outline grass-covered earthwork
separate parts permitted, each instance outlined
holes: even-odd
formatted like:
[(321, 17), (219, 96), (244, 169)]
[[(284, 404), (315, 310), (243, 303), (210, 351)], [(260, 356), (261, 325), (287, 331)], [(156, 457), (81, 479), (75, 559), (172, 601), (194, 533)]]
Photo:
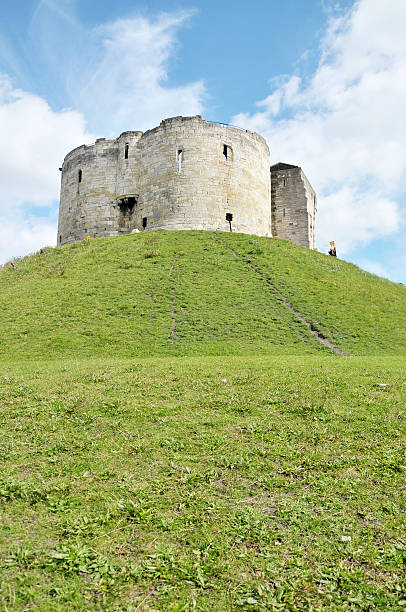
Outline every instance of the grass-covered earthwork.
[(286, 307), (267, 281), (272, 281), (273, 285), (310, 324), (338, 347), (349, 354), (406, 354), (406, 287), (364, 272), (355, 266), (282, 240), (235, 234), (204, 232), (155, 231), (140, 234), (75, 243), (58, 249), (49, 249), (5, 266), (0, 271), (0, 359), (44, 359), (77, 356), (124, 356), (255, 354), (294, 354), (330, 352), (312, 336), (308, 328)]
[[(406, 609), (405, 524), (406, 288), (363, 272), (356, 267), (282, 241), (256, 237), (198, 232), (150, 232), (113, 239), (93, 240), (43, 252), (2, 267), (0, 277), (0, 610), (10, 611), (239, 611), (402, 611)], [(320, 341), (325, 338), (347, 355), (341, 357)]]

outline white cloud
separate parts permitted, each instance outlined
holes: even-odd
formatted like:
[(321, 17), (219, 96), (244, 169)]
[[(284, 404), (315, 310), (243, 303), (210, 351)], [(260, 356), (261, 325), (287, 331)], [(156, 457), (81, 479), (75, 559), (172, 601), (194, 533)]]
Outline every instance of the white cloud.
[[(205, 92), (203, 83), (199, 82), (173, 87), (164, 87), (169, 61), (173, 58), (177, 43), (176, 32), (189, 19), (190, 13), (163, 14), (154, 21), (143, 18), (121, 19), (100, 28), (95, 32), (88, 32), (75, 20), (72, 2), (64, 2), (63, 13), (52, 0), (41, 0), (33, 17), (31, 37), (41, 45), (43, 53), (49, 59), (51, 72), (57, 70), (59, 74), (68, 73), (78, 58), (74, 44), (71, 56), (60, 57), (50, 52), (51, 42), (66, 35), (67, 26), (73, 41), (76, 31), (81, 39), (80, 47), (84, 60), (80, 71), (76, 70), (70, 86), (66, 91), (66, 101), (79, 110), (54, 111), (43, 98), (15, 87), (8, 75), (0, 75), (0, 262), (36, 250), (45, 244), (54, 244), (56, 233), (55, 215), (59, 196), (60, 175), (58, 168), (69, 151), (79, 145), (94, 142), (95, 136), (88, 133), (89, 125), (102, 136), (117, 136), (126, 129), (146, 129), (158, 124), (163, 117), (200, 113)], [(44, 217), (43, 207), (49, 208)], [(41, 31), (43, 36), (34, 36)]]
[(390, 235), (398, 230), (399, 218), (397, 203), (374, 192), (358, 192), (354, 187), (345, 186), (323, 197), (323, 205), (319, 208), (317, 232), (320, 238), (319, 243), (321, 250), (326, 251), (330, 240), (335, 240), (341, 254), (350, 251), (355, 243), (366, 245), (372, 240)]
[(166, 13), (153, 20), (140, 17), (121, 19), (99, 28), (96, 32), (96, 42), (102, 53), (98, 61), (94, 62), (91, 75), (87, 74), (78, 89), (75, 104), (88, 117), (91, 126), (105, 135), (116, 136), (122, 131), (129, 129), (145, 130), (159, 124), (162, 118), (179, 115), (194, 115), (202, 112), (205, 89), (203, 82), (199, 81), (172, 87), (165, 85), (168, 75), (169, 60), (174, 60), (177, 43), (177, 31), (190, 17), (191, 13), (184, 11), (172, 14)]
[(310, 79), (305, 81), (296, 76), (287, 78), (264, 100), (258, 103), (258, 112), (234, 116), (231, 122), (262, 132), (267, 138), (271, 149), (272, 161), (284, 161), (302, 166), (319, 193), (319, 237), (324, 234), (324, 243), (333, 237), (341, 246), (341, 252), (351, 251), (359, 244), (397, 231), (402, 223), (395, 197), (406, 181), (406, 122), (402, 120), (406, 101), (406, 39), (403, 26), (406, 21), (406, 3), (402, 0), (359, 0), (347, 14), (330, 22), (322, 42), (322, 57), (317, 69)]
[(54, 112), (42, 98), (14, 88), (10, 79), (0, 74), (0, 214), (9, 211), (11, 207), (28, 202), (32, 205), (48, 206), (59, 196), (60, 174), (58, 170), (67, 152), (80, 144), (93, 140), (92, 136), (86, 133), (83, 116), (79, 113), (72, 111)]
[[(78, 145), (93, 139), (85, 130), (83, 117), (79, 113), (71, 111), (54, 112), (42, 98), (14, 88), (10, 79), (3, 75), (0, 80), (0, 262), (37, 249), (45, 244), (55, 244), (56, 224), (52, 217), (53, 209), (59, 196), (60, 173), (58, 169), (68, 151)], [(49, 212), (44, 216), (34, 217), (35, 207), (49, 207)], [(28, 205), (31, 210), (31, 215), (27, 214)]]
[[(168, 11), (149, 18), (138, 13), (93, 28), (80, 20), (83, 10), (78, 0), (40, 0), (30, 22), (27, 46), (28, 51), (35, 56), (27, 76), (35, 75), (34, 81), (30, 78), (28, 82), (50, 91), (54, 103), (70, 106), (82, 112), (86, 118), (88, 127), (100, 136), (115, 137), (125, 130), (144, 130), (155, 126), (164, 118), (177, 115), (194, 115), (202, 112), (206, 92), (204, 83), (200, 80), (173, 84), (169, 82), (170, 69), (174, 67), (182, 51), (178, 38), (181, 29), (187, 27), (194, 12), (190, 10)], [(43, 69), (38, 71), (38, 63)]]
[(56, 224), (51, 217), (38, 217), (32, 216), (26, 217), (20, 209), (16, 209), (13, 215), (8, 215), (0, 214), (0, 264), (10, 260), (10, 259), (28, 254), (36, 251), (45, 246), (55, 246), (56, 242)]
[(378, 262), (367, 259), (362, 259), (357, 261), (357, 265), (361, 268), (371, 273), (384, 278), (389, 278), (389, 273), (383, 265)]

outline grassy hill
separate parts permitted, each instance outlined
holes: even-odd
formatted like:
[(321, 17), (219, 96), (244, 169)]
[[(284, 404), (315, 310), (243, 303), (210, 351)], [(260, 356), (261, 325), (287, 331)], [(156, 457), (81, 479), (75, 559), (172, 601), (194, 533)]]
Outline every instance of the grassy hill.
[(0, 269), (0, 610), (136, 612), (140, 611), (345, 611), (404, 610), (406, 605), (405, 557), (406, 288), (367, 273), (347, 263), (278, 240), (231, 234), (196, 232), (152, 232), (50, 248)]
[(159, 231), (73, 244), (59, 249), (49, 249), (2, 268), (0, 272), (0, 358), (58, 358), (71, 355), (92, 357), (100, 354), (123, 356), (311, 353), (326, 349), (297, 316), (283, 305), (283, 297), (317, 330), (339, 348), (350, 354), (406, 353), (406, 288), (365, 272), (352, 265), (280, 240), (225, 233)]

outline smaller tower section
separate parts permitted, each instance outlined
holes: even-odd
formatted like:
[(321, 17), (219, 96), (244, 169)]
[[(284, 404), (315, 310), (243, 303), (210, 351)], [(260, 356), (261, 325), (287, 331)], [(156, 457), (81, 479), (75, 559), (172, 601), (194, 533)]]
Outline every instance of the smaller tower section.
[(300, 167), (284, 163), (277, 163), (271, 167), (271, 205), (272, 235), (279, 238), (289, 240), (299, 245), (312, 249), (316, 248), (316, 224), (317, 201), (316, 194), (309, 181)]
[(131, 232), (137, 225), (137, 221), (140, 215), (139, 211), (140, 199), (140, 151), (138, 145), (139, 140), (142, 136), (142, 131), (126, 131), (119, 136), (116, 141), (117, 147), (116, 183), (115, 192), (115, 209), (116, 229), (118, 234), (127, 233)]
[(115, 202), (117, 157), (118, 151), (117, 142), (100, 138), (91, 146), (83, 145), (72, 151), (66, 156), (62, 168), (61, 197), (58, 230), (58, 245), (90, 236), (110, 235), (117, 230)]

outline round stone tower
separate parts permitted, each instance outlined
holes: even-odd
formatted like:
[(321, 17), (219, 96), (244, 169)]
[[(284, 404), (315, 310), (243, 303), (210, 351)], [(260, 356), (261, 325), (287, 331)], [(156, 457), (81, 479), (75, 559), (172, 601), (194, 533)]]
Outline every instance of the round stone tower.
[(232, 231), (271, 236), (271, 216), (269, 150), (265, 140), (258, 134), (227, 125), (207, 122), (197, 116), (166, 119), (157, 127), (146, 132), (125, 132), (115, 140), (98, 139), (93, 146), (81, 146), (68, 154), (63, 163), (58, 235), (58, 245), (88, 237), (111, 236), (138, 230), (169, 229), (196, 229)]

